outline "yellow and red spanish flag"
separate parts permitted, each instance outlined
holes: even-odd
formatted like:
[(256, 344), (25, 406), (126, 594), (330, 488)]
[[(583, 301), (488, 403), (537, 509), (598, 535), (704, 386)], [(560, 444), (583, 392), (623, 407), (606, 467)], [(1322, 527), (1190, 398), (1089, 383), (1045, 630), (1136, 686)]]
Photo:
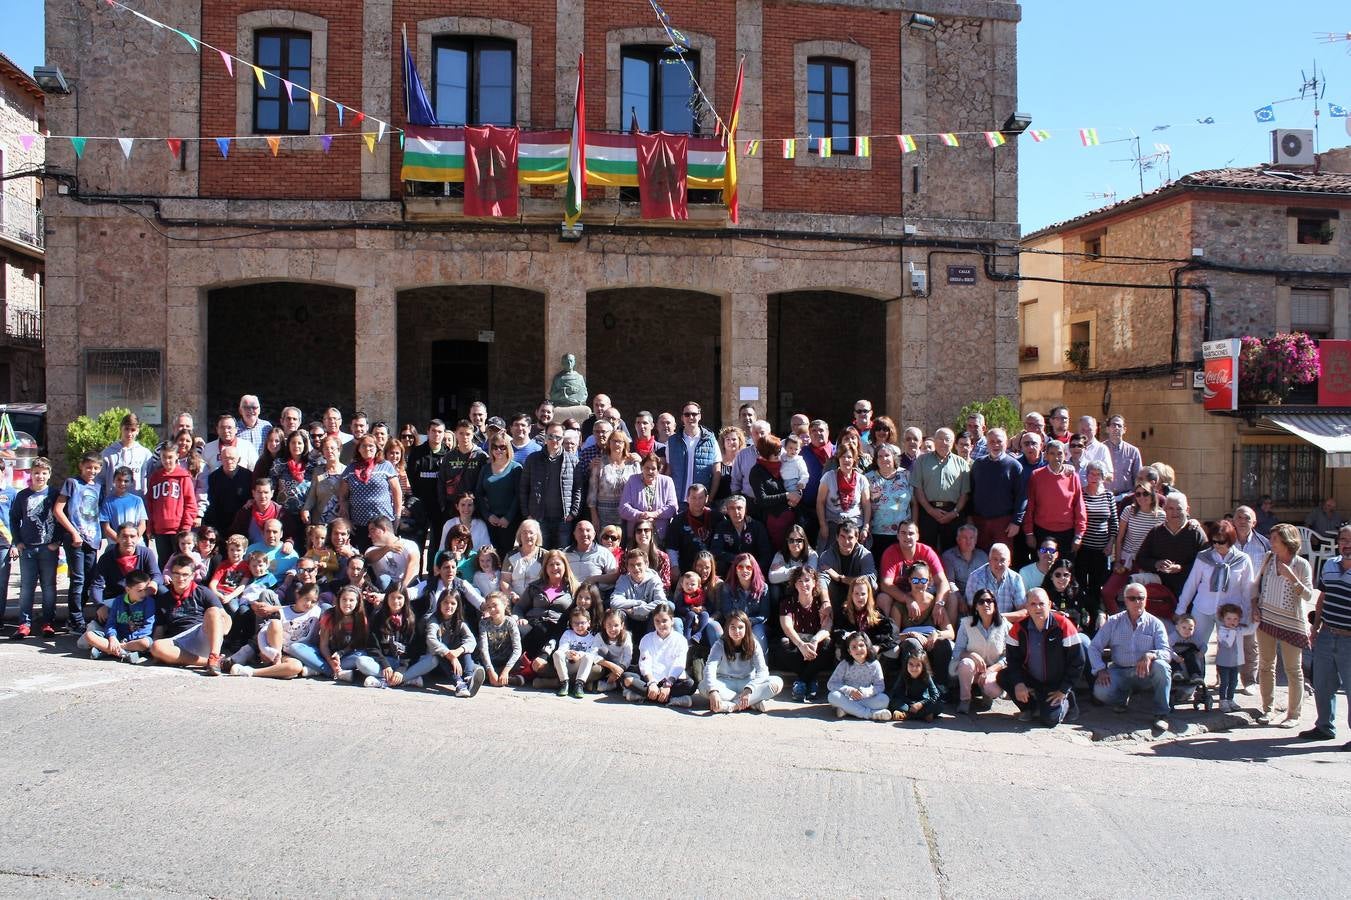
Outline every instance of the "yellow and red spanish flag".
[(739, 63), (731, 113), (727, 123), (726, 132), (723, 136), (724, 144), (727, 148), (723, 199), (729, 213), (730, 221), (735, 224), (739, 222), (739, 208), (738, 185), (735, 138), (739, 122), (740, 105), (743, 91), (745, 58), (743, 56)]

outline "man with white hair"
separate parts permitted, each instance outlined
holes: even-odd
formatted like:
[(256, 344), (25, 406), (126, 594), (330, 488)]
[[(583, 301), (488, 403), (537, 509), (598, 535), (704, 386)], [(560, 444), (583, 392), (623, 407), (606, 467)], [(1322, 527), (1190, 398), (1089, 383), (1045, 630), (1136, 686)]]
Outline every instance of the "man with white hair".
[(967, 614), (973, 597), (978, 590), (988, 589), (995, 595), (997, 609), (1002, 616), (1014, 620), (1021, 618), (1021, 614), (1012, 615), (1024, 608), (1030, 595), (1020, 575), (1011, 569), (1012, 554), (1007, 544), (996, 543), (990, 547), (988, 563), (973, 571), (966, 584), (962, 614)]
[(934, 451), (920, 456), (910, 471), (914, 502), (919, 508), (920, 541), (942, 552), (955, 545), (957, 531), (965, 521), (965, 509), (970, 498), (970, 473), (967, 461), (951, 451), (956, 436), (950, 428), (939, 428), (933, 435)]
[(1114, 465), (1111, 450), (1105, 443), (1097, 439), (1098, 426), (1095, 417), (1088, 415), (1080, 416), (1078, 427), (1078, 431), (1085, 441), (1081, 458), (1081, 468), (1085, 469), (1089, 462), (1098, 462), (1102, 464), (1104, 471), (1104, 485), (1111, 485), (1114, 477)]
[(741, 493), (749, 495), (751, 492), (748, 477), (758, 458), (757, 441), (771, 434), (771, 426), (768, 421), (761, 419), (752, 422), (748, 439), (748, 445), (740, 451), (734, 461), (731, 474), (731, 490), (733, 494)]
[(282, 429), (282, 434), (289, 435), (300, 429), (303, 422), (303, 415), (299, 408), (292, 406), (286, 406), (280, 412), (278, 421), (274, 427), (278, 427)]
[(1135, 557), (1135, 565), (1141, 572), (1154, 572), (1176, 599), (1180, 594), (1197, 556), (1209, 546), (1209, 540), (1202, 527), (1189, 516), (1188, 497), (1178, 491), (1172, 491), (1163, 502), (1165, 520), (1147, 534)]
[[(1155, 716), (1154, 730), (1160, 734), (1168, 729), (1167, 718), (1170, 708), (1171, 669), (1169, 664), (1170, 650), (1166, 629), (1162, 621), (1146, 611), (1147, 590), (1143, 584), (1131, 583), (1124, 590), (1126, 610), (1110, 616), (1091, 641), (1088, 652), (1094, 679), (1093, 691), (1098, 700), (1113, 707), (1117, 713), (1126, 712), (1129, 698), (1137, 690), (1152, 694), (1152, 711)], [(1110, 650), (1110, 664), (1104, 658), (1104, 650)]]
[(251, 445), (255, 452), (255, 456), (260, 455), (273, 424), (260, 417), (261, 404), (257, 395), (247, 394), (241, 397), (238, 408), (237, 433), (238, 439)]

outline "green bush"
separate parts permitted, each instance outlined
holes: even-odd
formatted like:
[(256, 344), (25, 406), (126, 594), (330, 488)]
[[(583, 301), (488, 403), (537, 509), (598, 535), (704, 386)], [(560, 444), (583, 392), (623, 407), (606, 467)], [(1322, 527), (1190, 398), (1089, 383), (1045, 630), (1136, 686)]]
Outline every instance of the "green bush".
[(984, 414), (986, 429), (997, 427), (1003, 428), (1011, 438), (1022, 431), (1022, 416), (1018, 408), (1008, 397), (997, 396), (987, 401), (973, 401), (962, 408), (954, 426), (955, 432), (959, 434), (965, 430), (967, 418), (977, 412)]
[[(70, 422), (67, 428), (67, 440), (66, 451), (67, 471), (74, 471), (81, 457), (88, 452), (100, 453), (110, 444), (120, 439), (120, 422), (130, 411), (125, 408), (113, 408), (103, 412), (96, 420), (83, 415)], [(153, 451), (160, 441), (156, 432), (151, 426), (142, 425), (138, 435), (138, 442)]]

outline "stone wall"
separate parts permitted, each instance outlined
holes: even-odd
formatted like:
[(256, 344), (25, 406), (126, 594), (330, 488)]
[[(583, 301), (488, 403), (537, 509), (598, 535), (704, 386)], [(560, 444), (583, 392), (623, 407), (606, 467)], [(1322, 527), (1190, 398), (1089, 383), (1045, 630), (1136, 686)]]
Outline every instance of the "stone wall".
[[(886, 303), (876, 299), (830, 292), (777, 294), (769, 298), (767, 321), (769, 380), (776, 388), (764, 403), (756, 404), (781, 434), (785, 433), (792, 414), (802, 412), (831, 423), (832, 429), (852, 418), (852, 403), (861, 398), (871, 399), (878, 414), (886, 414)], [(824, 334), (831, 334), (836, 339), (822, 340)]]
[(221, 412), (235, 409), (242, 394), (255, 393), (261, 397), (265, 417), (275, 416), (283, 405), (298, 405), (307, 421), (320, 418), (324, 409), (335, 405), (347, 415), (354, 407), (354, 347), (352, 337), (355, 324), (354, 291), (299, 283), (266, 283), (211, 291), (207, 300), (207, 409), (209, 421)]

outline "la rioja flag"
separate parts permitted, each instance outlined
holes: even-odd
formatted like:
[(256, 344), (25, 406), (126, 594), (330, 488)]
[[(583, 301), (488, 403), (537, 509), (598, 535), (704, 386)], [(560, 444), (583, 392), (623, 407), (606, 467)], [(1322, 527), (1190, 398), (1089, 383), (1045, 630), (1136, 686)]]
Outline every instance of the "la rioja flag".
[(688, 220), (687, 200), (688, 136), (659, 132), (651, 134), (639, 133), (635, 135), (638, 161), (641, 214), (643, 219), (664, 218)]
[(468, 216), (489, 217), (516, 217), (519, 211), (518, 168), (519, 130), (515, 128), (501, 128), (489, 125), (480, 127), (465, 127), (464, 192), (464, 214)]

